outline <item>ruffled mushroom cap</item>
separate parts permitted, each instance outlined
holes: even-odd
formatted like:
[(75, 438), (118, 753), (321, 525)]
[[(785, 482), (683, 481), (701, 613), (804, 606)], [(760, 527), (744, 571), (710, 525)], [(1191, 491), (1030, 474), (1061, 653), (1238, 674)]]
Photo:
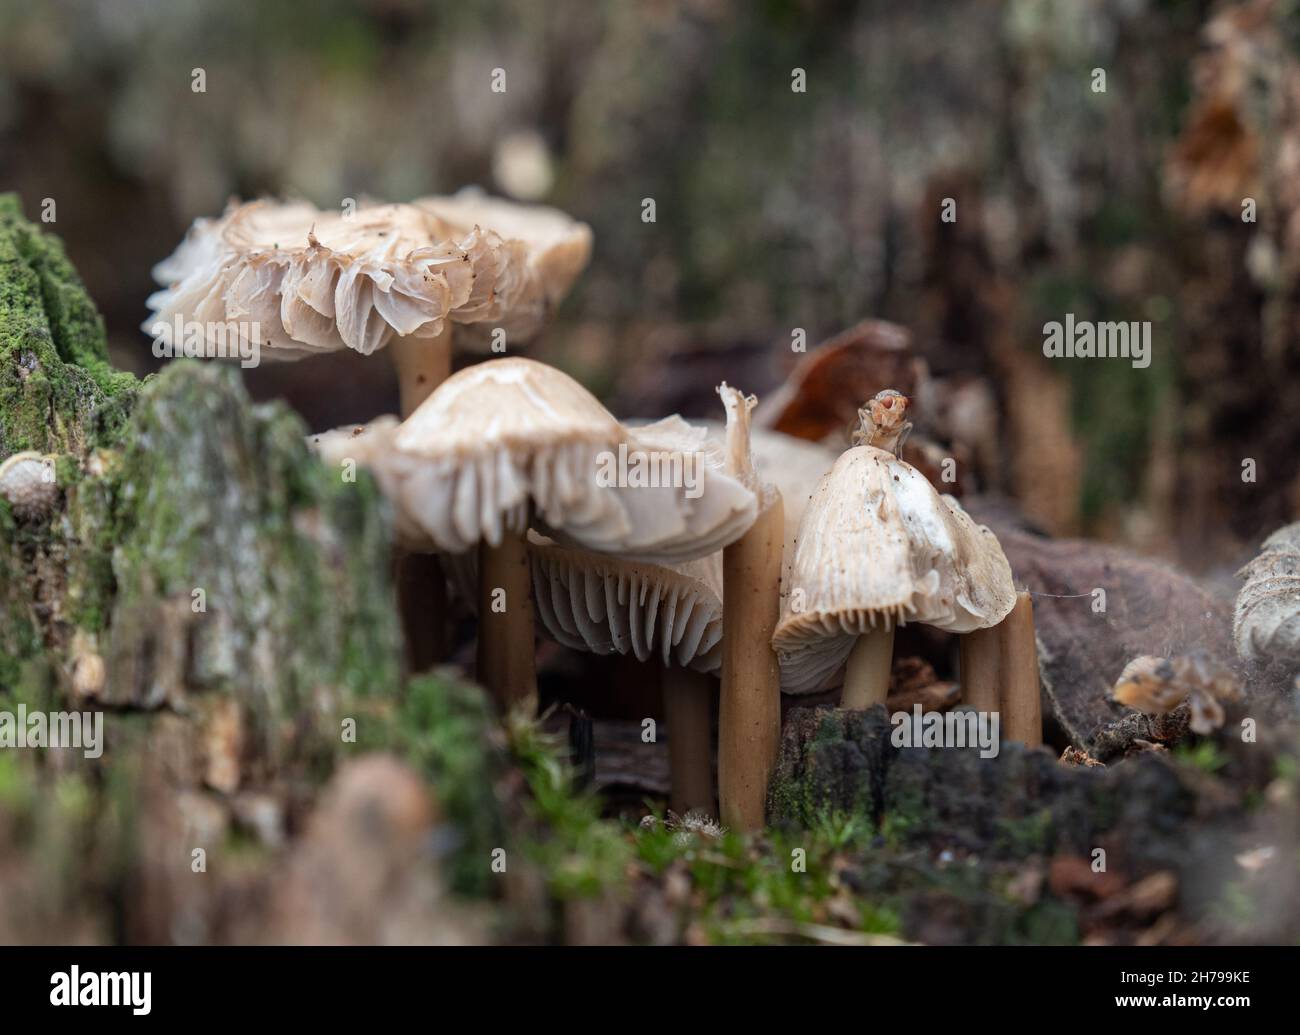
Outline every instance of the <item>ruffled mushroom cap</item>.
[[(445, 321), (501, 327), (516, 341), (531, 336), (570, 287), (590, 255), (591, 230), (554, 209), (514, 205), (463, 192), (452, 199), (428, 199), (412, 204), (363, 205), (351, 214), (320, 210), (308, 203), (259, 201), (231, 205), (220, 219), (198, 219), (174, 254), (155, 267), (154, 276), (165, 287), (148, 298), (152, 315), (143, 327), (169, 343), (176, 321), (234, 325), (242, 337), (258, 324), (259, 344), (271, 358), (288, 359), (347, 347), (368, 355), (398, 337), (433, 338), (443, 333)], [(500, 230), (482, 221), (490, 216), (503, 222)]]
[(473, 312), (474, 319), (456, 316), (457, 321), (471, 325), (466, 330), (482, 330), (490, 326), (503, 328), (509, 338), (523, 340), (532, 337), (561, 302), (591, 258), (592, 232), (586, 224), (577, 222), (558, 209), (537, 205), (523, 205), (488, 196), (476, 188), (465, 188), (453, 196), (421, 198), (412, 203), (451, 226), (463, 228), (480, 227), (491, 230), (505, 240), (524, 245), (526, 275), (505, 305), (499, 298), (494, 313), (489, 306), (480, 312)]
[[(530, 506), (540, 524), (562, 542), (645, 562), (668, 563), (702, 557), (737, 539), (754, 520), (757, 504), (754, 493), (723, 471), (723, 458), (706, 440), (706, 432), (674, 417), (633, 431), (623, 426), (574, 380), (555, 369), (528, 359), (508, 358), (471, 366), (445, 381), (404, 423), (373, 422), (363, 434), (337, 432), (315, 437), (316, 446), (329, 461), (348, 456), (373, 469), (396, 509), (398, 535), (412, 548), (459, 553), (481, 542), (498, 545), (506, 529), (523, 531)], [(620, 460), (634, 467), (639, 459), (652, 460), (659, 471), (695, 471), (698, 495), (680, 479), (620, 477)]]
[(789, 588), (773, 641), (781, 662), (783, 691), (806, 694), (831, 687), (858, 636), (880, 625), (919, 622), (959, 634), (997, 624), (1011, 611), (1016, 599), (1010, 568), (996, 537), (987, 527), (976, 525), (953, 497), (939, 495), (921, 473), (889, 453), (867, 444), (846, 450), (820, 483), (803, 516), (789, 573)]

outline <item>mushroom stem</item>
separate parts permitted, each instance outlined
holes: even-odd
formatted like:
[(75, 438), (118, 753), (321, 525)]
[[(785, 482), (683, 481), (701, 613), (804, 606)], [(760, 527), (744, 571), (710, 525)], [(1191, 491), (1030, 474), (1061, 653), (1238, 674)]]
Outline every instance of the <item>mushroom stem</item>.
[(409, 553), (399, 549), (394, 558), (395, 579), (398, 593), (398, 605), (406, 648), (407, 672), (418, 674), (426, 671), (445, 660), (448, 650), (448, 597), (444, 572), (438, 555)]
[(997, 628), (1001, 654), (1001, 669), (1003, 676), (1001, 707), (1003, 739), (1021, 742), (1030, 747), (1040, 746), (1042, 742), (1042, 722), (1038, 658), (1031, 595), (1023, 591), (1018, 593), (1016, 605)]
[(534, 618), (531, 594), (531, 570), (525, 541), (526, 531), (517, 532), (505, 527), (500, 545), (494, 546), (485, 541), (479, 546), (479, 582), (477, 656), (476, 670), (478, 681), (487, 688), (503, 713), (520, 706), (534, 715), (537, 708), (537, 688), (534, 645)]
[[(399, 553), (396, 559), (396, 579), (399, 589), (399, 607), (406, 639), (408, 668), (413, 672), (425, 671), (433, 664), (443, 661), (446, 655), (448, 600), (445, 576), (437, 556)], [(434, 338), (396, 337), (389, 343), (389, 351), (398, 374), (401, 418), (406, 419), (451, 372), (451, 321), (447, 320), (441, 333)]]
[(719, 774), (720, 819), (728, 827), (743, 831), (760, 829), (764, 821), (768, 781), (776, 763), (780, 733), (780, 679), (778, 659), (770, 643), (779, 617), (784, 533), (783, 503), (779, 493), (771, 489), (771, 499), (747, 532), (724, 550), (724, 629), (719, 721)]
[(882, 624), (859, 636), (849, 654), (840, 706), (847, 709), (865, 709), (877, 704), (884, 704), (888, 694), (892, 664), (894, 629), (893, 624)]
[(962, 703), (982, 712), (991, 713), (999, 710), (1000, 680), (1000, 660), (1001, 650), (997, 625), (972, 631), (959, 637), (961, 695)]
[(662, 664), (659, 672), (668, 727), (671, 780), (670, 807), (680, 815), (697, 809), (714, 816), (714, 779), (713, 774), (711, 705), (716, 692), (711, 676), (684, 667)]
[(409, 337), (396, 337), (388, 345), (399, 379), (401, 418), (406, 419), (434, 389), (450, 376), (452, 327), (450, 320), (445, 320), (441, 333), (432, 338)]

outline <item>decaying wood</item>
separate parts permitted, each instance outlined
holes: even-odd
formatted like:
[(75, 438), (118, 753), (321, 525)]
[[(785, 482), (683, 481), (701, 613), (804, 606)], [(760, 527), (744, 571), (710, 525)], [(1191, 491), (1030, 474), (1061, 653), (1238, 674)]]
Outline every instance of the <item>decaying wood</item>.
[(1167, 657), (1200, 648), (1221, 664), (1232, 664), (1229, 609), (1194, 580), (1169, 567), (1115, 547), (1076, 540), (1053, 540), (1026, 532), (1006, 511), (972, 500), (968, 506), (976, 520), (988, 524), (999, 537), (1017, 583), (1033, 592), (1045, 717), (1050, 716), (1072, 745), (1084, 748), (1104, 728), (1124, 717), (1124, 709), (1110, 700), (1110, 690), (1131, 659), (1144, 655)]
[(1259, 554), (1237, 574), (1246, 581), (1237, 596), (1233, 627), (1237, 652), (1240, 656), (1266, 662), (1274, 660), (1300, 661), (1300, 522), (1280, 528), (1266, 539)]

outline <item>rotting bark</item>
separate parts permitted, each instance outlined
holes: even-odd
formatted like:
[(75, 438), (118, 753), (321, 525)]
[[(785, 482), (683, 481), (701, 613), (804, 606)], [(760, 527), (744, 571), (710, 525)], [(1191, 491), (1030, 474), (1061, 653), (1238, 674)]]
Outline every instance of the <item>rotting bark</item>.
[[(1080, 866), (1089, 877), (1097, 848), (1105, 850), (1108, 870), (1139, 879), (1162, 873), (1179, 888), (1178, 915), (1181, 924), (1231, 928), (1233, 921), (1222, 912), (1232, 904), (1242, 872), (1235, 856), (1257, 844), (1264, 831), (1279, 852), (1295, 849), (1294, 777), (1277, 775), (1291, 772), (1300, 736), (1296, 724), (1260, 729), (1260, 739), (1252, 744), (1236, 735), (1243, 714), (1237, 709), (1214, 740), (1214, 772), (1152, 751), (1108, 767), (1065, 766), (1048, 752), (1005, 742), (996, 758), (981, 758), (975, 749), (892, 747), (891, 723), (883, 707), (857, 712), (823, 708), (794, 710), (788, 717), (769, 803), (769, 821), (779, 828), (806, 829), (831, 817), (861, 817), (876, 825), (891, 852), (918, 849), (978, 857), (982, 872), (1003, 862), (1045, 860)], [(1300, 930), (1300, 917), (1291, 913), (1270, 918), (1259, 912), (1254, 932)], [(1249, 901), (1269, 896), (1268, 880), (1244, 893)], [(962, 940), (971, 936), (971, 919), (964, 928), (947, 934)], [(965, 909), (972, 904), (958, 894), (948, 904)], [(1088, 893), (1100, 895), (1095, 879)]]
[(1239, 670), (1231, 642), (1231, 614), (1228, 606), (1189, 577), (1168, 566), (1107, 545), (1075, 540), (1053, 540), (1026, 532), (999, 509), (968, 500), (971, 515), (992, 528), (1004, 548), (1016, 582), (1034, 593), (1034, 619), (1039, 647), (1044, 719), (1051, 717), (1072, 745), (1086, 747), (1100, 736), (1111, 745), (1115, 739), (1114, 724), (1124, 722), (1126, 710), (1109, 700), (1113, 685), (1127, 663), (1141, 655), (1170, 656), (1202, 648), (1222, 664)]

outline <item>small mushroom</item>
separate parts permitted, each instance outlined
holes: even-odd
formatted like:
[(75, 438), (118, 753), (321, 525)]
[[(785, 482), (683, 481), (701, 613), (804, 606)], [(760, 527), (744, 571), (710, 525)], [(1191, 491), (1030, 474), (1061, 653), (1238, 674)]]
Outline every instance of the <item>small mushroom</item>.
[(722, 555), (716, 552), (704, 558), (668, 565), (657, 565), (559, 546), (531, 532), (528, 547), (537, 613), (545, 630), (557, 641), (572, 648), (598, 654), (632, 654), (640, 661), (657, 663), (668, 725), (671, 780), (671, 808), (680, 812), (697, 809), (714, 815), (711, 702), (718, 694), (712, 677), (721, 668), (723, 627)]
[(53, 510), (58, 498), (58, 487), (54, 464), (54, 457), (33, 451), (24, 451), (12, 455), (0, 464), (0, 496), (6, 500), (17, 517), (24, 520), (36, 520), (47, 515)]
[(323, 211), (303, 201), (232, 203), (219, 219), (197, 219), (174, 254), (153, 269), (162, 288), (147, 300), (152, 313), (144, 329), (171, 345), (177, 321), (203, 324), (205, 336), (218, 326), (245, 348), (255, 343), (272, 358), (285, 360), (348, 348), (367, 355), (389, 346), (399, 375), (403, 415), (409, 414), (450, 373), (452, 323), (503, 331), (508, 341), (523, 341), (535, 334), (586, 264), (591, 248), (591, 230), (556, 210), (490, 199), (473, 190), (450, 197), (421, 199), (409, 204), (366, 204), (351, 212)]
[[(974, 523), (953, 497), (939, 495), (922, 475), (883, 447), (894, 447), (906, 432), (906, 397), (883, 391), (861, 413), (856, 445), (843, 453), (820, 483), (802, 518), (789, 575), (790, 582), (773, 641), (781, 660), (783, 690), (804, 694), (833, 687), (843, 671), (843, 706), (860, 709), (884, 702), (888, 691), (895, 626), (912, 620), (964, 635), (1000, 623), (1017, 603), (1009, 565), (993, 532)], [(997, 638), (981, 647), (997, 653)]]
[[(722, 459), (706, 440), (705, 431), (674, 417), (633, 431), (620, 424), (591, 394), (562, 372), (530, 360), (512, 358), (486, 362), (463, 370), (446, 381), (400, 426), (387, 418), (350, 437), (346, 431), (316, 437), (316, 447), (329, 457), (344, 450), (361, 464), (373, 467), (383, 490), (395, 502), (398, 539), (410, 548), (456, 553), (479, 548), (480, 678), (504, 701), (535, 693), (532, 647), (533, 624), (525, 534), (530, 525), (564, 544), (655, 564), (668, 564), (706, 556), (739, 537), (752, 522), (758, 505), (753, 491), (724, 471)], [(696, 467), (698, 495), (678, 477), (632, 477), (633, 471), (681, 472)]]

